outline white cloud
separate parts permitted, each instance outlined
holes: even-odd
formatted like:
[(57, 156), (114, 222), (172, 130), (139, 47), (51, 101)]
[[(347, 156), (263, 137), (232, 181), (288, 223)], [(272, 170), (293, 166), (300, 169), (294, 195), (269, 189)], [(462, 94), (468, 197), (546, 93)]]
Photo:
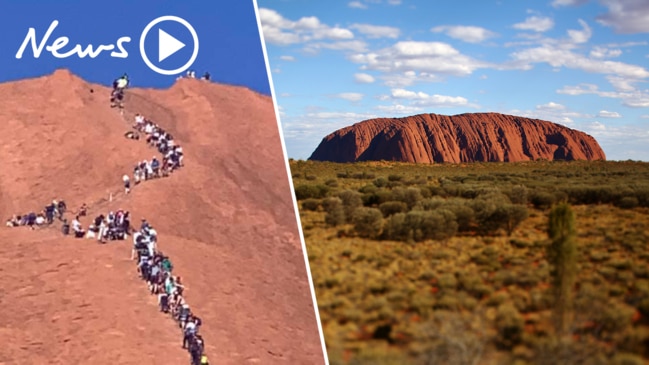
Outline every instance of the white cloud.
[(373, 83), (375, 80), (375, 78), (371, 75), (364, 73), (356, 73), (354, 76), (356, 82), (361, 83)]
[(304, 49), (306, 52), (313, 53), (317, 53), (320, 49), (325, 49), (343, 51), (359, 52), (363, 52), (367, 51), (367, 43), (363, 41), (357, 40), (352, 40), (350, 41), (341, 41), (326, 43), (328, 42), (315, 42), (307, 44)]
[(444, 33), (450, 37), (455, 39), (459, 39), (466, 42), (471, 43), (479, 43), (487, 39), (495, 36), (496, 34), (484, 28), (479, 27), (475, 26), (452, 26), (444, 25), (432, 28), (431, 31), (437, 33)]
[(589, 1), (587, 0), (554, 0), (551, 5), (554, 7), (567, 6), (575, 6), (583, 4)]
[(636, 91), (636, 87), (633, 84), (639, 81), (639, 80), (631, 78), (627, 78), (614, 76), (608, 76), (607, 79), (616, 90), (619, 91), (631, 92)]
[[(338, 129), (351, 125), (360, 121), (379, 117), (377, 114), (330, 111), (321, 111), (317, 112), (309, 112), (301, 115), (282, 117), (282, 130), (286, 139), (306, 141), (312, 139), (315, 145), (320, 141), (322, 137)], [(313, 152), (314, 146), (308, 148)]]
[(557, 91), (557, 93), (562, 94), (570, 95), (574, 96), (588, 94), (593, 94), (604, 97), (615, 98), (621, 97), (620, 93), (612, 92), (607, 92), (599, 91), (598, 85), (583, 83), (576, 86), (565, 86)]
[[(468, 75), (480, 68), (489, 67), (486, 63), (468, 57), (446, 43), (436, 42), (402, 41), (389, 47), (372, 52), (354, 54), (348, 58), (353, 62), (361, 64), (363, 69), (380, 71), (386, 74), (386, 78), (401, 77), (405, 76), (411, 82), (417, 79), (431, 81), (437, 81), (442, 76), (452, 75), (461, 76)], [(401, 86), (408, 82), (400, 82)]]
[(413, 106), (398, 104), (392, 105), (380, 105), (375, 108), (383, 113), (387, 113), (402, 114), (409, 115), (420, 114), (425, 110), (421, 107)]
[(636, 125), (621, 125), (616, 120), (615, 124), (609, 124), (599, 121), (594, 121), (580, 125), (580, 129), (596, 138), (601, 147), (605, 150), (607, 159), (612, 160), (626, 160), (631, 159), (649, 161), (649, 157), (646, 146), (649, 145), (649, 131), (644, 124)]
[(649, 108), (649, 94), (645, 93), (637, 93), (630, 98), (626, 98), (623, 102), (624, 105), (634, 108)]
[(551, 29), (554, 25), (554, 21), (548, 17), (536, 16), (532, 16), (527, 18), (524, 22), (514, 24), (513, 27), (517, 29), (524, 30), (529, 30), (539, 32), (544, 32)]
[(516, 109), (503, 112), (506, 114), (515, 115), (523, 117), (548, 121), (568, 126), (574, 125), (574, 118), (588, 118), (592, 116), (568, 110), (565, 106), (551, 102), (550, 103), (536, 106), (535, 110), (520, 110)]
[(295, 57), (294, 56), (286, 55), (282, 55), (284, 56), (280, 56), (280, 59), (284, 61), (295, 61)]
[(391, 90), (390, 98), (396, 100), (412, 100), (411, 106), (426, 106), (447, 107), (468, 106), (469, 104), (466, 98), (459, 96), (449, 96), (436, 94), (432, 95), (422, 92), (417, 92), (400, 88), (395, 88)]
[(362, 9), (366, 9), (368, 8), (367, 5), (366, 5), (359, 1), (352, 1), (348, 3), (348, 7), (353, 8)]
[(589, 58), (580, 54), (576, 53), (569, 49), (570, 45), (554, 44), (549, 42), (538, 47), (530, 48), (517, 52), (513, 52), (512, 56), (516, 61), (518, 67), (524, 69), (531, 69), (532, 63), (546, 63), (556, 68), (563, 67), (574, 69), (578, 69), (592, 73), (610, 74), (619, 76), (639, 79), (649, 77), (649, 71), (640, 66), (613, 61)]
[(584, 20), (580, 19), (578, 21), (582, 27), (582, 31), (576, 30), (568, 30), (568, 34), (571, 39), (574, 43), (585, 43), (589, 40), (592, 35), (592, 31), (588, 24)]
[(438, 82), (442, 81), (442, 77), (432, 73), (426, 72), (405, 71), (400, 73), (390, 73), (380, 76), (386, 86), (391, 87), (403, 87), (411, 85), (418, 82)]
[(565, 110), (566, 108), (564, 105), (552, 102), (548, 102), (550, 103), (539, 105), (537, 105), (536, 108), (538, 110)]
[(649, 32), (649, 2), (642, 0), (600, 0), (600, 2), (608, 8), (608, 13), (602, 15), (597, 18), (600, 23), (614, 28), (619, 33), (645, 33)]
[(612, 58), (620, 56), (622, 54), (622, 50), (618, 49), (612, 49), (605, 47), (600, 46), (596, 46), (591, 50), (590, 55), (591, 57), (600, 59), (607, 58)]
[(343, 99), (354, 102), (359, 101), (363, 99), (364, 95), (360, 93), (356, 93), (349, 92), (345, 93), (336, 94), (335, 97)]
[(348, 120), (356, 122), (362, 120), (370, 119), (379, 117), (375, 114), (365, 113), (343, 112), (318, 112), (316, 113), (308, 113), (304, 116), (311, 119), (337, 119)]
[(600, 122), (598, 121), (594, 121), (594, 122), (587, 124), (587, 126), (588, 130), (593, 131), (604, 131), (606, 130), (606, 126)]
[[(368, 4), (366, 3), (379, 4), (380, 4), (384, 1), (380, 0), (365, 0), (363, 1), (355, 0), (348, 3), (347, 6), (351, 8), (362, 9), (368, 9)], [(402, 2), (402, 0), (388, 0), (384, 2), (390, 5), (400, 5)]]
[(315, 40), (348, 40), (354, 38), (353, 33), (348, 29), (337, 27), (331, 27), (321, 23), (317, 17), (303, 17), (296, 21), (292, 21), (285, 18), (275, 10), (260, 7), (259, 12), (264, 38), (268, 43), (285, 46), (286, 45), (307, 42)]
[(597, 85), (589, 84), (582, 84), (575, 86), (565, 86), (561, 89), (557, 90), (557, 93), (576, 96), (577, 95), (584, 95), (588, 94), (597, 95), (601, 97), (621, 99), (623, 105), (635, 108), (645, 108), (649, 107), (649, 93), (645, 91), (640, 91), (635, 89), (631, 91), (600, 91)]
[[(281, 117), (282, 129), (289, 151), (289, 155), (293, 157), (302, 156), (305, 158), (311, 154), (324, 136), (334, 131), (361, 121), (379, 117), (379, 115), (370, 113), (361, 113), (345, 112), (321, 110), (316, 112), (310, 112), (299, 115)], [(316, 108), (308, 107), (305, 109), (318, 109)]]
[(611, 43), (606, 45), (607, 47), (616, 48), (622, 48), (640, 46), (644, 46), (649, 45), (649, 42), (645, 41), (638, 41), (636, 42), (629, 42), (615, 43)]
[(395, 27), (385, 26), (381, 26), (366, 24), (354, 24), (350, 26), (350, 28), (358, 30), (360, 33), (365, 35), (369, 38), (398, 38), (400, 34), (400, 29)]
[(621, 116), (620, 114), (616, 112), (612, 112), (604, 110), (601, 110), (597, 115), (598, 117), (605, 118), (621, 118)]

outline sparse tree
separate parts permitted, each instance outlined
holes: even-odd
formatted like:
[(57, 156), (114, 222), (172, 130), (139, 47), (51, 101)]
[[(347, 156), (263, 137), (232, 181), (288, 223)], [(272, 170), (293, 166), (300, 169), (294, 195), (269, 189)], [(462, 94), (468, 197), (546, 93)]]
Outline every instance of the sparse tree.
[(381, 234), (383, 223), (383, 216), (380, 210), (373, 208), (361, 207), (356, 209), (353, 215), (352, 220), (355, 230), (359, 236), (367, 238), (376, 238)]
[(351, 221), (354, 211), (358, 208), (363, 206), (362, 194), (356, 191), (352, 190), (346, 190), (339, 193), (338, 196), (341, 200), (343, 206), (346, 222), (351, 223)]
[(324, 209), (326, 213), (325, 218), (325, 223), (331, 226), (335, 226), (340, 225), (345, 223), (345, 212), (343, 206), (342, 199), (335, 197), (330, 197), (325, 199), (324, 199), (322, 204)]
[(500, 207), (499, 208), (504, 216), (504, 223), (507, 234), (509, 237), (513, 233), (514, 229), (528, 217), (528, 212), (526, 207), (522, 205), (512, 204), (507, 204)]
[(551, 276), (552, 274), (553, 285), (552, 289), (555, 303), (554, 308), (554, 322), (556, 333), (562, 336), (567, 334), (571, 320), (571, 314), (573, 306), (574, 296), (573, 289), (577, 271), (576, 259), (577, 251), (575, 241), (576, 232), (575, 227), (575, 219), (574, 214), (569, 204), (565, 203), (560, 203), (551, 210), (549, 217), (548, 233), (551, 243), (548, 247), (547, 252), (547, 258), (552, 267)]

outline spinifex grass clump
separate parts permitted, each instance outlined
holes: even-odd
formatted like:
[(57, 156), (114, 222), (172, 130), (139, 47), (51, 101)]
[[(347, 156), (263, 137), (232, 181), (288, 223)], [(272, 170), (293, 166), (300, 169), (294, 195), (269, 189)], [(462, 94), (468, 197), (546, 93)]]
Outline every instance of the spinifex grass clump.
[(551, 243), (548, 247), (547, 254), (548, 260), (553, 267), (551, 272), (553, 283), (553, 291), (555, 303), (554, 308), (554, 323), (557, 334), (562, 335), (567, 334), (569, 327), (573, 305), (574, 295), (573, 291), (577, 270), (577, 265), (576, 260), (577, 250), (575, 240), (576, 235), (574, 214), (570, 206), (566, 203), (560, 203), (551, 210), (549, 217), (548, 233)]

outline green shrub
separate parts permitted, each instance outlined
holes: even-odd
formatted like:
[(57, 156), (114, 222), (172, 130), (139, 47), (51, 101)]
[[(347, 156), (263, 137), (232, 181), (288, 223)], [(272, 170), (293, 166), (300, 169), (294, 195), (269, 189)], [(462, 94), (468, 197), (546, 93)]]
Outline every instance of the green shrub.
[(441, 207), (450, 211), (455, 215), (459, 233), (460, 232), (465, 232), (469, 231), (474, 227), (475, 223), (475, 213), (471, 207), (463, 200), (457, 199), (453, 199), (442, 204)]
[(460, 288), (465, 291), (469, 294), (477, 299), (481, 299), (486, 296), (492, 293), (492, 289), (484, 283), (483, 279), (476, 273), (468, 273), (462, 274), (459, 278)]
[(513, 231), (528, 215), (526, 206), (520, 205), (516, 205), (502, 200), (494, 196), (477, 199), (471, 202), (471, 206), (474, 211), (479, 230), (483, 233), (494, 233), (500, 229), (505, 229), (509, 236)]
[(450, 289), (455, 290), (457, 286), (457, 282), (458, 282), (454, 274), (446, 273), (441, 275), (440, 275), (438, 279), (438, 285), (440, 289)]
[(518, 185), (520, 186), (515, 186), (510, 189), (507, 193), (508, 196), (512, 203), (517, 204), (527, 204), (528, 202), (528, 190), (526, 186)]
[(388, 180), (382, 177), (376, 178), (373, 182), (374, 185), (380, 188), (382, 187), (386, 187), (388, 182)]
[(391, 200), (393, 196), (389, 190), (380, 189), (374, 192), (363, 194), (362, 197), (363, 205), (368, 206), (378, 206), (381, 204)]
[(500, 218), (503, 222), (508, 235), (511, 235), (515, 228), (519, 226), (528, 216), (528, 212), (526, 207), (522, 205), (511, 204), (507, 204), (499, 207), (496, 211), (496, 216)]
[(537, 191), (532, 193), (531, 197), (531, 201), (535, 208), (540, 209), (545, 209), (551, 207), (555, 202), (555, 196), (549, 192), (541, 191)]
[(329, 190), (328, 186), (322, 185), (316, 185), (305, 184), (301, 185), (295, 186), (295, 195), (297, 200), (302, 200), (310, 198), (321, 198), (325, 197)]
[(599, 324), (604, 331), (615, 333), (616, 332), (620, 332), (631, 325), (633, 316), (635, 312), (634, 308), (615, 299), (609, 299), (606, 305), (602, 306), (601, 310), (596, 313), (595, 321)]
[(458, 308), (460, 303), (459, 302), (458, 298), (449, 294), (446, 294), (437, 300), (433, 308), (436, 310), (444, 310), (444, 309), (453, 311), (457, 309)]
[(364, 172), (360, 173), (354, 173), (352, 176), (352, 178), (357, 179), (374, 179), (375, 177), (375, 175)]
[(443, 187), (437, 186), (428, 186), (428, 191), (429, 189), (430, 196), (446, 196), (446, 193)]
[(312, 198), (307, 198), (309, 199), (305, 199), (302, 203), (302, 207), (304, 210), (313, 211), (317, 211), (320, 205), (320, 200)]
[(639, 204), (639, 202), (637, 198), (633, 196), (627, 196), (629, 197), (625, 197), (621, 198), (617, 204), (618, 207), (625, 209), (631, 209), (636, 208)]
[(374, 193), (378, 190), (376, 186), (372, 184), (369, 184), (364, 186), (357, 190), (361, 193), (366, 194), (368, 194)]
[(373, 208), (360, 207), (355, 210), (352, 217), (352, 221), (354, 225), (355, 230), (359, 236), (367, 238), (377, 238), (381, 234), (383, 223), (383, 216), (380, 210)]
[(329, 187), (338, 187), (338, 181), (335, 179), (329, 179), (325, 181), (325, 185)]
[(341, 199), (344, 210), (345, 215), (347, 222), (351, 222), (351, 219), (355, 210), (363, 205), (362, 195), (359, 192), (351, 190), (346, 190), (339, 193), (338, 196)]
[(433, 198), (426, 199), (419, 201), (415, 207), (412, 208), (415, 210), (419, 210), (430, 211), (435, 210), (439, 208), (443, 205), (445, 204), (445, 200), (443, 198), (439, 197), (431, 197)]
[(411, 211), (407, 213), (398, 213), (391, 216), (387, 221), (385, 233), (386, 238), (390, 239), (406, 241), (412, 240), (415, 241), (420, 241), (428, 239), (439, 240), (445, 240), (451, 237), (457, 233), (457, 225), (454, 214), (447, 210), (438, 210), (436, 211)]
[(405, 202), (395, 201), (390, 201), (379, 204), (379, 208), (384, 217), (388, 217), (394, 214), (399, 213), (404, 213), (408, 211), (408, 207)]
[(521, 342), (524, 328), (524, 319), (518, 310), (513, 305), (506, 303), (499, 306), (497, 310), (495, 322), (498, 333), (497, 340), (496, 338), (497, 343), (501, 348), (510, 349)]
[(337, 226), (345, 223), (346, 219), (342, 199), (335, 197), (329, 197), (323, 200), (322, 205), (326, 213), (325, 218), (325, 223), (331, 226)]
[(419, 188), (413, 187), (406, 188), (399, 188), (393, 189), (392, 194), (392, 200), (399, 201), (406, 203), (409, 209), (412, 209), (418, 202), (422, 200), (422, 196)]
[(390, 216), (385, 222), (383, 236), (388, 239), (395, 240), (407, 241), (409, 238), (409, 233), (405, 226), (405, 221), (406, 213), (397, 213)]

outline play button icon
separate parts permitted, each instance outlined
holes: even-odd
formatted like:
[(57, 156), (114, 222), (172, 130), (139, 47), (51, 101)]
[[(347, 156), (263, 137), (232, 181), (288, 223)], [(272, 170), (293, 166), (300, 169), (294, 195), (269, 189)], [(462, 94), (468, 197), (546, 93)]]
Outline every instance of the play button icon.
[(178, 51), (186, 45), (163, 30), (159, 29), (158, 31), (159, 35), (159, 51), (158, 62), (160, 62)]
[[(148, 23), (140, 37), (140, 52), (144, 62), (154, 71), (166, 75), (173, 75), (178, 74), (188, 69), (196, 59), (198, 54), (199, 44), (197, 34), (195, 30), (190, 23), (180, 17), (168, 15), (159, 17)], [(153, 64), (147, 55), (145, 49), (145, 40), (147, 35), (152, 28), (158, 24), (165, 21), (172, 21), (180, 24), (186, 28), (191, 34), (194, 45), (192, 54), (189, 60), (183, 66), (171, 70), (163, 69)], [(158, 29), (158, 63), (160, 63), (184, 48), (187, 45), (159, 27)]]

